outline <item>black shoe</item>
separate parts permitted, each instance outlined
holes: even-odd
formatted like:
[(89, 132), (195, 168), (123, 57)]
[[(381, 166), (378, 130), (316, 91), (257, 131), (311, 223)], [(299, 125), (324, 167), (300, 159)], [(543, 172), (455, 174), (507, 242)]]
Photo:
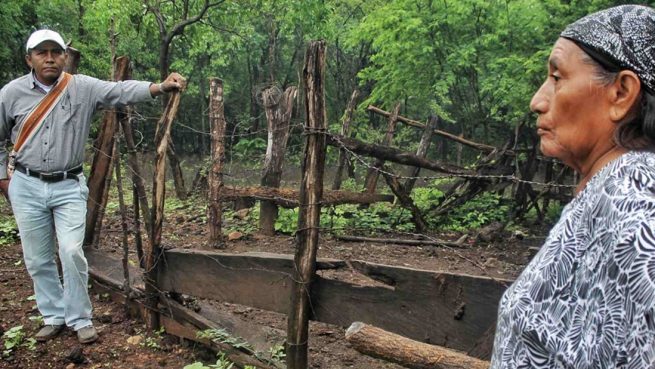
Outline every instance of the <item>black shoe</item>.
[(39, 330), (34, 337), (36, 341), (43, 342), (47, 341), (58, 336), (62, 332), (66, 325), (61, 325), (46, 325)]

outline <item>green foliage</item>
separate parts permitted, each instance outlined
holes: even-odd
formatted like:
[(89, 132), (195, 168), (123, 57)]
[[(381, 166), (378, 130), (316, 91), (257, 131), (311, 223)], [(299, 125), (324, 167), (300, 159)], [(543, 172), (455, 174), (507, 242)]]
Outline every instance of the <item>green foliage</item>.
[(11, 244), (15, 242), (18, 238), (18, 228), (13, 215), (0, 215), (0, 246)]
[(267, 147), (267, 143), (264, 139), (257, 137), (253, 138), (245, 139), (238, 140), (240, 141), (232, 147), (232, 152), (235, 158), (240, 159), (251, 159), (255, 157), (262, 157), (265, 153)]
[(298, 222), (298, 208), (289, 209), (283, 208), (279, 208), (278, 213), (278, 217), (275, 223), (274, 227), (276, 231), (287, 234), (294, 234), (297, 228)]
[(286, 356), (284, 345), (279, 344), (274, 346), (273, 346), (269, 349), (269, 353), (271, 357), (274, 361), (280, 361), (280, 362), (284, 361), (284, 360)]
[(227, 344), (236, 348), (243, 348), (252, 351), (251, 345), (246, 341), (239, 337), (236, 337), (232, 335), (224, 329), (220, 328), (213, 328), (197, 332), (197, 337), (203, 339), (208, 339), (208, 340), (222, 343)]
[[(195, 362), (191, 364), (184, 366), (184, 369), (230, 369), (234, 368), (234, 363), (231, 362), (226, 358), (225, 353), (220, 353), (217, 358), (217, 360), (215, 364), (204, 365), (202, 362)], [(243, 369), (257, 369), (253, 366), (247, 365)]]
[(484, 193), (455, 209), (449, 214), (439, 220), (443, 229), (463, 232), (473, 229), (477, 229), (491, 222), (495, 221), (506, 222), (510, 207), (499, 195), (490, 193)]
[(22, 325), (18, 325), (20, 326), (15, 326), (4, 332), (3, 336), (4, 344), (4, 349), (2, 355), (4, 357), (10, 356), (17, 347), (25, 347), (31, 351), (35, 350), (36, 346), (36, 340), (33, 338), (29, 338), (25, 339), (25, 333)]
[(155, 351), (158, 351), (162, 349), (161, 344), (162, 339), (165, 332), (164, 326), (159, 329), (159, 330), (155, 331), (151, 334), (146, 336), (142, 344), (145, 347)]

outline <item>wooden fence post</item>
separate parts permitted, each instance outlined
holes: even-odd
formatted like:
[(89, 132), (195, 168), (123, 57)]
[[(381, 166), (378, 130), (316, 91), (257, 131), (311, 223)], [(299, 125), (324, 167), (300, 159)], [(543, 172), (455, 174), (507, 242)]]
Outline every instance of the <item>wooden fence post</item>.
[[(105, 113), (99, 134), (94, 145), (95, 152), (88, 182), (89, 192), (87, 204), (86, 226), (84, 244), (87, 245), (93, 244), (99, 236), (102, 224), (108, 191), (112, 175), (112, 149), (114, 145), (114, 138), (118, 125), (118, 120), (116, 110), (110, 110)], [(115, 59), (115, 72), (113, 78), (115, 81), (129, 79), (131, 72), (129, 64), (129, 57), (122, 56)]]
[(155, 166), (153, 182), (152, 223), (152, 229), (147, 251), (145, 251), (145, 277), (146, 307), (144, 319), (149, 329), (155, 330), (159, 329), (160, 322), (157, 307), (159, 299), (158, 276), (159, 260), (162, 256), (161, 243), (162, 228), (164, 211), (165, 189), (166, 156), (171, 128), (179, 107), (181, 91), (171, 92), (166, 107), (158, 124), (155, 140), (156, 150)]
[(209, 120), (211, 132), (211, 149), (212, 163), (208, 178), (208, 186), (209, 202), (207, 211), (209, 232), (209, 241), (211, 246), (218, 248), (223, 246), (223, 237), (221, 224), (222, 220), (222, 212), (220, 199), (223, 182), (222, 174), (225, 152), (224, 144), (226, 128), (226, 123), (224, 115), (223, 84), (223, 80), (216, 78), (210, 78), (209, 113)]
[(70, 74), (77, 74), (77, 70), (81, 56), (81, 53), (76, 49), (72, 47), (68, 46), (66, 51), (68, 55), (65, 66), (64, 67), (64, 71)]
[[(290, 121), (297, 92), (297, 88), (293, 86), (289, 86), (283, 94), (276, 88), (270, 88), (265, 90), (262, 95), (267, 118), (268, 138), (267, 148), (264, 166), (264, 174), (261, 181), (262, 186), (274, 188), (279, 188), (281, 182), (282, 170), (290, 129)], [(274, 235), (275, 231), (274, 227), (278, 214), (278, 208), (275, 203), (268, 201), (260, 201), (260, 216), (259, 220), (260, 232), (265, 235)]]
[(305, 106), (307, 125), (305, 152), (302, 168), (303, 176), (300, 191), (300, 207), (297, 234), (297, 245), (294, 261), (294, 269), (291, 288), (291, 304), (288, 317), (286, 362), (288, 369), (306, 369), (308, 361), (308, 323), (310, 312), (310, 297), (311, 285), (316, 267), (316, 254), (318, 246), (320, 216), (326, 148), (326, 139), (327, 123), (324, 92), (325, 84), (324, 75), (326, 46), (324, 41), (312, 41), (307, 49), (303, 74), (305, 90)]
[[(130, 170), (135, 193), (137, 195), (133, 200), (138, 202), (136, 209), (141, 209), (147, 234), (150, 235), (152, 228), (152, 224), (150, 211), (150, 207), (148, 203), (144, 180), (138, 158), (134, 139), (132, 123), (132, 108), (128, 107), (126, 112), (127, 116), (126, 119), (121, 119), (120, 122), (122, 128), (128, 155), (127, 160), (128, 169)], [(136, 217), (138, 214), (134, 213)]]
[[(379, 176), (379, 169), (383, 167), (384, 161), (379, 159), (374, 162), (373, 166), (369, 170), (365, 182), (365, 192), (370, 193), (374, 193), (377, 183)], [(397, 103), (392, 113), (389, 118), (387, 131), (381, 145), (386, 146), (390, 146), (392, 142), (398, 120), (400, 109), (400, 103)]]
[[(359, 90), (355, 89), (352, 94), (346, 110), (340, 134), (345, 137), (349, 137), (350, 131), (350, 125), (357, 100), (359, 96)], [(348, 158), (348, 154), (344, 148), (340, 148), (340, 151), (338, 165), (333, 183), (332, 190), (338, 190), (341, 188), (342, 180), (342, 174), (347, 162)]]

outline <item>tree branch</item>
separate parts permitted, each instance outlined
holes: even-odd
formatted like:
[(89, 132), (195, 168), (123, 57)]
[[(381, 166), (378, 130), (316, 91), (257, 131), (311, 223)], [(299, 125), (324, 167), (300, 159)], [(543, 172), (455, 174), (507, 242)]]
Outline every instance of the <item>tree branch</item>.
[(191, 18), (185, 20), (175, 25), (168, 34), (167, 37), (168, 40), (172, 40), (174, 36), (181, 34), (186, 26), (197, 22), (204, 17), (209, 8), (218, 6), (225, 2), (225, 0), (221, 0), (217, 2), (209, 4), (209, 0), (205, 0), (203, 7), (199, 13), (195, 16)]

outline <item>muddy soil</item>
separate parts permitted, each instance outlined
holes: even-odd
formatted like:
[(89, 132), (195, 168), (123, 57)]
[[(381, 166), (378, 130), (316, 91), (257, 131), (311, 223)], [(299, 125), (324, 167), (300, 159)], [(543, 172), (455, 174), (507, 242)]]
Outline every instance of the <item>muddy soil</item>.
[[(202, 359), (206, 363), (215, 363), (215, 357), (203, 349), (165, 334), (147, 335), (143, 324), (127, 316), (122, 306), (112, 302), (106, 296), (94, 294), (92, 300), (94, 307), (94, 322), (100, 333), (100, 341), (90, 345), (79, 346), (73, 332), (67, 331), (53, 341), (30, 348), (20, 346), (0, 362), (0, 368), (180, 368)], [(334, 258), (346, 260), (364, 260), (383, 264), (509, 279), (515, 278), (532, 256), (544, 237), (528, 237), (518, 233), (504, 232), (491, 242), (480, 242), (472, 233), (462, 248), (435, 246), (408, 246), (367, 242), (344, 242), (327, 233), (321, 236), (318, 257)], [(38, 330), (38, 312), (31, 297), (33, 293), (31, 281), (23, 266), (20, 242), (0, 247), (0, 284), (3, 292), (0, 298), (0, 332), (22, 324), (24, 333), (28, 338)], [(313, 322), (310, 328), (310, 367), (326, 369), (355, 368), (368, 369), (372, 368), (395, 369), (401, 366), (370, 358), (358, 353), (344, 341), (344, 330), (339, 327)], [(202, 210), (191, 205), (181, 207), (167, 215), (164, 227), (163, 245), (169, 247), (207, 249), (207, 232)], [(294, 254), (294, 237), (281, 234), (271, 237), (250, 234), (226, 243), (225, 252), (240, 253), (253, 251)], [(213, 301), (214, 306), (238, 315), (245, 320), (284, 331), (287, 325), (283, 315), (243, 306)], [(99, 249), (120, 256), (122, 232), (120, 218), (116, 213), (108, 212)], [(463, 235), (454, 233), (434, 233), (429, 236), (455, 241)], [(345, 280), (357, 283), (359, 275), (339, 275)], [(411, 238), (405, 234), (382, 235), (391, 238)], [(131, 258), (136, 261), (135, 251), (131, 250)], [(82, 355), (72, 355), (80, 350)], [(130, 234), (130, 246), (134, 245)]]

